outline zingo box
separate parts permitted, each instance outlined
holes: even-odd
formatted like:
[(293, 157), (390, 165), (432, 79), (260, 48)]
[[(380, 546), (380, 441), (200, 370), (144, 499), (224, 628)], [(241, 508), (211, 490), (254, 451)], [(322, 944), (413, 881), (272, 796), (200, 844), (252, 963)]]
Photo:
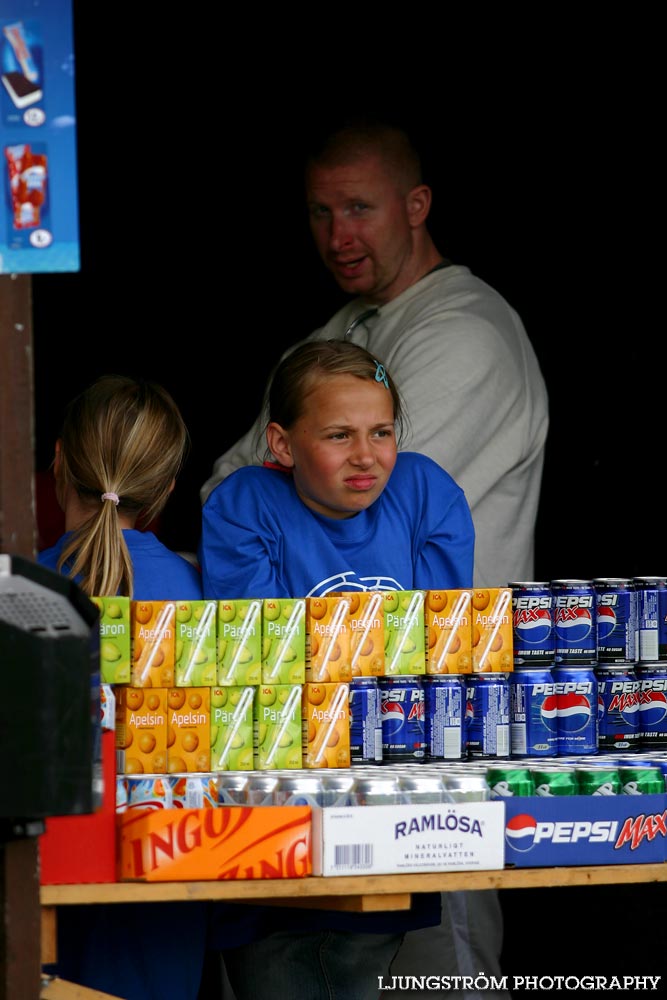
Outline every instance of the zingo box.
[(601, 865), (664, 862), (667, 858), (667, 793), (643, 795), (524, 797), (506, 798), (505, 845), (505, 860), (507, 865), (518, 867)]

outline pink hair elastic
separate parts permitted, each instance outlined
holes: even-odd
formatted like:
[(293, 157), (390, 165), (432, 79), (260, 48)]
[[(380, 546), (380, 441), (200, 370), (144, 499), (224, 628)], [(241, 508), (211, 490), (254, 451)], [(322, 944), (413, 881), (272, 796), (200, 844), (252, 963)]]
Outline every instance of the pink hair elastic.
[(113, 492), (106, 492), (101, 495), (101, 501), (103, 502), (108, 500), (113, 501), (117, 507), (119, 503), (119, 498), (117, 494)]

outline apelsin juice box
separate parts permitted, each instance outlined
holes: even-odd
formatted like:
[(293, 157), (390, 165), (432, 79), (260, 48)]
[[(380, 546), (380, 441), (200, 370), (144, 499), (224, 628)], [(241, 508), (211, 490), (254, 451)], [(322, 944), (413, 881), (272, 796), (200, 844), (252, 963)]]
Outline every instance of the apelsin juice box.
[(513, 636), (511, 600), (512, 596), (512, 588), (493, 588), (489, 589), (474, 589), (472, 593), (472, 672), (511, 672), (513, 668)]
[(214, 686), (217, 682), (217, 600), (193, 600), (176, 602), (175, 619), (175, 686)]
[(100, 683), (113, 684), (129, 684), (131, 675), (131, 642), (130, 599), (126, 597), (94, 597), (90, 598), (100, 611)]
[(328, 595), (324, 597), (306, 597), (306, 680), (319, 683), (348, 682), (351, 678), (350, 648), (351, 632), (348, 618), (351, 601), (346, 597)]
[(174, 683), (175, 628), (175, 602), (159, 601), (143, 602), (131, 601), (130, 610), (132, 633), (132, 651), (131, 684), (135, 687), (171, 687)]
[(255, 767), (259, 770), (290, 769), (300, 769), (302, 765), (302, 746), (301, 711), (302, 685), (280, 685), (260, 684), (254, 703), (254, 733)]
[(321, 684), (316, 681), (303, 685), (302, 702), (302, 733), (303, 767), (312, 769), (327, 768), (349, 768), (351, 761), (350, 746), (349, 695), (349, 684), (344, 683)]
[(225, 687), (218, 686), (211, 689), (211, 771), (241, 771), (254, 769), (253, 735), (254, 718), (253, 713), (254, 700), (258, 689), (256, 685)]
[(470, 673), (472, 669), (471, 641), (472, 631), (471, 625), (472, 591), (465, 589), (453, 589), (449, 590), (430, 590), (426, 592), (424, 606), (426, 658), (426, 673), (433, 675)]
[(419, 590), (413, 591), (384, 591), (385, 658), (384, 671), (385, 676), (410, 675), (425, 675), (424, 612), (425, 591)]
[(263, 600), (262, 615), (262, 683), (276, 683), (301, 684), (305, 682), (305, 638), (306, 634), (305, 611), (306, 603), (304, 599), (278, 599), (268, 598)]
[(162, 688), (137, 688), (123, 685), (115, 689), (116, 699), (115, 739), (117, 773), (122, 774), (162, 774), (167, 772), (167, 690)]
[(261, 680), (261, 658), (262, 628), (261, 618), (262, 604), (260, 600), (230, 600), (218, 600), (217, 629), (217, 686), (230, 686), (258, 685)]
[(167, 769), (169, 773), (198, 772), (210, 772), (210, 697), (211, 689), (207, 687), (196, 688), (173, 688), (167, 691)]

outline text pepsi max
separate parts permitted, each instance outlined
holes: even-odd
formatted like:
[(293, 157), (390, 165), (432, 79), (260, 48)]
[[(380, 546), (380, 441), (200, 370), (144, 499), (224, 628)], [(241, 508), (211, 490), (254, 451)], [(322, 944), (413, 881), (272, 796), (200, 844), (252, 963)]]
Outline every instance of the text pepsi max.
[(557, 665), (566, 664), (584, 664), (596, 661), (595, 592), (592, 582), (583, 580), (555, 580), (550, 583), (553, 599), (553, 606), (555, 641), (555, 660)]
[(558, 756), (569, 756), (598, 753), (598, 698), (597, 681), (593, 667), (556, 666), (552, 672), (557, 711)]
[(509, 682), (507, 673), (467, 674), (466, 679), (466, 710), (467, 724), (466, 731), (467, 757), (476, 759), (497, 758), (509, 757), (510, 750), (509, 729)]
[(641, 750), (667, 749), (667, 664), (657, 664), (636, 667), (636, 675), (639, 682), (639, 742)]
[(420, 676), (404, 676), (378, 677), (381, 700), (381, 717), (383, 762), (394, 763), (424, 761), (426, 747), (424, 711), (424, 692)]
[(634, 662), (636, 657), (637, 627), (636, 591), (632, 580), (619, 578), (598, 578), (593, 581), (595, 593), (597, 655), (598, 663), (627, 662)]
[(557, 702), (552, 671), (544, 668), (524, 669), (518, 668), (510, 676), (510, 744), (512, 757), (546, 757), (555, 756), (558, 752), (558, 723)]
[(377, 678), (371, 677), (354, 678), (349, 684), (350, 753), (351, 764), (383, 763), (381, 705), (381, 697)]
[(667, 659), (667, 579), (663, 577), (636, 577), (632, 579), (636, 589), (638, 640), (637, 660), (643, 663), (651, 663)]
[(640, 683), (636, 676), (633, 665), (615, 666), (610, 665), (596, 668), (595, 673), (598, 685), (598, 748), (600, 752), (628, 752), (639, 748), (639, 725)]
[(507, 585), (512, 589), (513, 640), (514, 664), (522, 665), (552, 663), (555, 657), (555, 635), (553, 625), (553, 597), (549, 582), (511, 582)]
[(427, 760), (459, 760), (467, 756), (467, 747), (464, 738), (464, 715), (466, 699), (466, 687), (461, 676), (451, 674), (447, 675), (427, 675), (423, 677), (426, 750)]

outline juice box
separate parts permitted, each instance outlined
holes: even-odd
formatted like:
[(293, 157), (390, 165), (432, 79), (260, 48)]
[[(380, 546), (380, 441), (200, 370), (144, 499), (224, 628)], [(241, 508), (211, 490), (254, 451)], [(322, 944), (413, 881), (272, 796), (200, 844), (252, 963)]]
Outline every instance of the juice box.
[(513, 670), (513, 637), (511, 600), (512, 596), (512, 588), (493, 588), (489, 589), (474, 589), (472, 595), (472, 672), (509, 672)]
[(174, 685), (175, 627), (175, 603), (164, 601), (140, 602), (131, 600), (130, 611), (132, 634), (132, 651), (131, 684), (135, 687), (153, 687), (168, 688)]
[(369, 676), (382, 676), (384, 672), (384, 623), (383, 594), (371, 591), (364, 592), (350, 591), (328, 595), (345, 597), (350, 603), (348, 617), (350, 628), (350, 664), (352, 677)]
[(258, 600), (218, 600), (217, 627), (217, 686), (228, 686), (259, 685), (261, 678), (261, 618), (262, 602)]
[(425, 592), (420, 590), (413, 591), (384, 591), (385, 659), (384, 676), (407, 675), (424, 675), (426, 669), (424, 631), (424, 606)]
[(276, 683), (301, 684), (305, 683), (305, 600), (274, 599), (270, 598), (263, 601), (262, 614), (262, 656), (261, 681), (267, 684)]
[(250, 770), (254, 769), (253, 740), (253, 704), (258, 687), (249, 686), (215, 687), (211, 689), (211, 771), (227, 771)]
[(177, 602), (175, 613), (175, 686), (214, 686), (217, 682), (216, 642), (217, 632), (217, 600), (195, 600)]
[(426, 592), (424, 608), (425, 620), (426, 674), (466, 674), (471, 672), (472, 666), (471, 637), (472, 637), (471, 614), (472, 591), (465, 589), (454, 589), (450, 590), (430, 590)]
[(258, 770), (291, 769), (300, 769), (302, 765), (301, 699), (302, 695), (302, 685), (276, 685), (260, 684), (254, 704), (254, 732), (255, 766)]
[(120, 685), (116, 690), (116, 716), (115, 733), (117, 770), (119, 774), (163, 774), (167, 772), (167, 690), (162, 688), (138, 688)]
[(324, 684), (313, 682), (304, 684), (302, 691), (302, 733), (303, 767), (308, 768), (345, 768), (350, 766), (349, 684), (345, 683)]
[(100, 610), (100, 683), (113, 684), (130, 684), (131, 642), (130, 599), (126, 597), (94, 597), (90, 599)]
[(167, 769), (169, 773), (198, 772), (208, 772), (210, 768), (210, 730), (211, 726), (210, 703), (211, 688), (206, 687), (195, 688), (172, 688), (167, 693), (168, 726), (167, 731)]
[(350, 604), (348, 597), (326, 595), (326, 597), (314, 597), (306, 598), (306, 680), (319, 683), (345, 682), (351, 680), (350, 647), (351, 630), (348, 619)]

